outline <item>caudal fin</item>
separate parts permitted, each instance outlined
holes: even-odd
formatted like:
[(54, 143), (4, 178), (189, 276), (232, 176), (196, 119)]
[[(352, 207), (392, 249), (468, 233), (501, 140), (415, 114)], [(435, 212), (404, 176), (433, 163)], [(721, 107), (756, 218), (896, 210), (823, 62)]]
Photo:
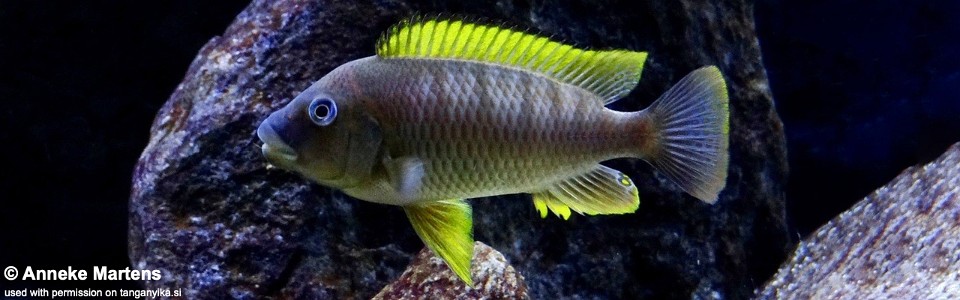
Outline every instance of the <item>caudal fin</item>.
[(714, 66), (707, 66), (694, 71), (683, 78), (666, 92), (645, 110), (653, 122), (654, 136), (658, 137), (644, 158), (689, 194), (707, 203), (716, 203), (719, 192), (725, 187), (729, 157), (728, 150), (729, 121), (728, 96), (724, 79), (718, 68)]

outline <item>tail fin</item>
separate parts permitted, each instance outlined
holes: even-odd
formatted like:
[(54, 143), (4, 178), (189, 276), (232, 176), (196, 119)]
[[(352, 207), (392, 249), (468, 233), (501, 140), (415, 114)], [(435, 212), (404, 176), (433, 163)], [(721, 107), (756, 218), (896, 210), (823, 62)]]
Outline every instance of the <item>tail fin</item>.
[(714, 66), (707, 66), (694, 71), (683, 78), (666, 92), (645, 110), (652, 121), (657, 139), (644, 158), (689, 194), (709, 204), (716, 202), (719, 192), (725, 187), (729, 157), (728, 150), (729, 121), (728, 98), (725, 81), (718, 68)]

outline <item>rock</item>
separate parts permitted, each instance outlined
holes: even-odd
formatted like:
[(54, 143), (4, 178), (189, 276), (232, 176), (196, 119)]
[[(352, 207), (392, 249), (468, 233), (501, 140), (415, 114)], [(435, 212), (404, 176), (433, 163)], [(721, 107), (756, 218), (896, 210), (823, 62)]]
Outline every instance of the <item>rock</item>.
[(801, 242), (792, 257), (757, 296), (763, 299), (960, 299), (960, 199), (960, 143), (953, 145), (944, 155), (924, 167), (909, 167), (890, 183), (876, 191), (816, 231), (813, 235)]
[(151, 139), (135, 169), (130, 202), (130, 257), (134, 267), (162, 270), (162, 280), (143, 282), (146, 288), (182, 288), (188, 298), (251, 298), (274, 297), (313, 298), (368, 298), (397, 277), (422, 245), (398, 208), (354, 200), (281, 170), (268, 168), (260, 155), (254, 131), (260, 120), (333, 68), (352, 59), (372, 55), (375, 38), (390, 25), (413, 12), (443, 12), (484, 17), (531, 28), (576, 44), (598, 48), (626, 48), (651, 52), (639, 87), (628, 97), (611, 106), (619, 110), (636, 110), (645, 107), (686, 73), (704, 65), (717, 64), (727, 77), (731, 100), (731, 165), (727, 187), (716, 206), (706, 205), (685, 194), (643, 162), (617, 159), (608, 164), (629, 174), (641, 188), (641, 207), (634, 215), (539, 219), (527, 196), (505, 196), (473, 201), (476, 238), (499, 250), (526, 279), (531, 298), (581, 297), (642, 298), (743, 298), (749, 296), (759, 280), (772, 274), (791, 244), (784, 220), (783, 181), (787, 171), (783, 129), (773, 107), (753, 27), (751, 1), (671, 1), (596, 3), (588, 1), (527, 3), (518, 1), (452, 2), (386, 0), (370, 2), (309, 0), (255, 0), (219, 38), (212, 39), (199, 53), (181, 84), (158, 113), (151, 130)]
[(388, 285), (372, 298), (376, 300), (391, 299), (422, 299), (426, 298), (441, 299), (523, 299), (527, 298), (527, 288), (521, 275), (517, 273), (501, 253), (480, 242), (475, 242), (474, 256), (472, 262), (471, 271), (474, 281), (474, 287), (469, 287), (452, 272), (440, 258), (427, 248), (422, 249), (411, 264), (396, 281)]

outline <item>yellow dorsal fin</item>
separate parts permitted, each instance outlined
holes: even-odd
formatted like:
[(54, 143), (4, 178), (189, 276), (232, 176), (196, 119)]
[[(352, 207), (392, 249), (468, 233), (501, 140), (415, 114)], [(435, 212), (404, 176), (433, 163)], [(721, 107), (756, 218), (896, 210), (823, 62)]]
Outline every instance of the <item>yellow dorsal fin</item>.
[(639, 79), (647, 53), (622, 50), (612, 50), (604, 51), (579, 49), (572, 46), (553, 41), (548, 38), (494, 25), (484, 25), (456, 19), (431, 19), (411, 18), (392, 27), (377, 41), (377, 55), (383, 58), (424, 58), (462, 60), (495, 64), (518, 68), (548, 76), (562, 82), (578, 86), (590, 91), (599, 96), (606, 104), (623, 97), (635, 87)]

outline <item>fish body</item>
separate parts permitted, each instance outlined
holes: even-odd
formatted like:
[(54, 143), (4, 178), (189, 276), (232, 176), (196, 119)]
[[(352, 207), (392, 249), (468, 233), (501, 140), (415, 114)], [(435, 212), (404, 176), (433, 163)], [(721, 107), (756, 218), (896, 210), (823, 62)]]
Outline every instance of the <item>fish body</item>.
[(560, 180), (584, 173), (595, 168), (599, 162), (618, 157), (641, 156), (637, 143), (645, 140), (642, 115), (618, 112), (604, 108), (602, 99), (582, 88), (562, 83), (539, 74), (498, 65), (464, 61), (409, 59), (388, 60), (374, 56), (355, 61), (332, 73), (331, 80), (342, 81), (344, 89), (353, 89), (363, 108), (382, 130), (384, 157), (392, 160), (415, 159), (422, 171), (419, 188), (404, 193), (392, 184), (387, 168), (377, 170), (357, 186), (340, 188), (350, 196), (369, 201), (396, 205), (451, 199), (469, 198), (538, 191)]
[(549, 211), (565, 219), (573, 212), (584, 214), (620, 214), (634, 212), (640, 203), (637, 189), (627, 175), (599, 163), (606, 160), (624, 157), (645, 159), (691, 195), (712, 204), (726, 183), (728, 118), (726, 87), (717, 67), (698, 68), (643, 111), (622, 113), (604, 107), (635, 88), (647, 53), (620, 50), (604, 51), (584, 50), (518, 31), (454, 20), (410, 20), (393, 27), (377, 44), (377, 55), (349, 62), (328, 73), (281, 109), (271, 114), (257, 129), (266, 159), (273, 165), (299, 173), (312, 180), (359, 199), (403, 207), (417, 233), (465, 282), (470, 283), (469, 267), (472, 254), (472, 211), (464, 199), (515, 193), (532, 193), (534, 206), (544, 218)]

